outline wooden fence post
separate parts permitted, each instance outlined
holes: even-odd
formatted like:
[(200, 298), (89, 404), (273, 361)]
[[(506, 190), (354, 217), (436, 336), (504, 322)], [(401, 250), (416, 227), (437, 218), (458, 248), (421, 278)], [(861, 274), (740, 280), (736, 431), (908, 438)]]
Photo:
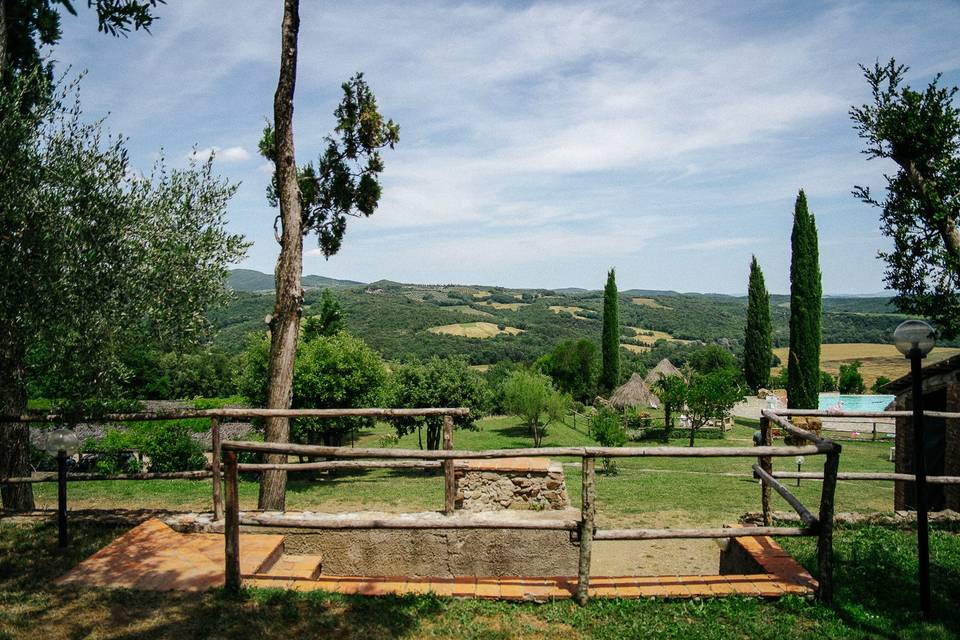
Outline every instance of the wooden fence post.
[[(770, 506), (771, 494), (771, 490), (769, 485), (761, 480), (760, 484), (761, 488), (761, 500), (762, 522), (763, 526), (771, 526), (772, 520)], [(762, 446), (770, 446), (772, 443), (772, 436), (770, 426), (770, 420), (763, 415), (760, 420), (761, 442)], [(772, 457), (767, 456), (759, 456), (758, 461), (761, 468), (770, 475), (773, 471)]]
[(819, 514), (819, 530), (817, 550), (818, 558), (818, 577), (819, 587), (817, 596), (820, 601), (827, 604), (831, 604), (833, 599), (833, 545), (832, 540), (834, 521), (834, 499), (839, 465), (840, 445), (835, 445), (835, 450), (827, 454), (824, 469), (824, 477)]
[(225, 507), (226, 515), (224, 524), (225, 546), (225, 588), (228, 593), (238, 593), (241, 586), (240, 559), (240, 547), (238, 477), (237, 452), (229, 449), (225, 454), (226, 485), (225, 500)]
[(595, 500), (595, 458), (587, 456), (582, 459), (582, 504), (579, 534), (580, 541), (578, 575), (576, 599), (579, 604), (585, 605), (589, 597), (589, 584), (591, 564), (592, 541), (594, 536), (596, 507)]
[[(455, 466), (455, 461), (452, 459), (448, 459), (443, 462), (444, 470), (445, 498), (444, 513), (450, 515), (454, 513), (456, 497)], [(443, 446), (444, 450), (453, 450), (453, 417), (450, 415), (445, 415), (443, 421)]]
[(212, 465), (213, 476), (212, 479), (214, 520), (217, 521), (223, 520), (224, 516), (222, 491), (221, 446), (220, 419), (214, 416), (211, 420)]

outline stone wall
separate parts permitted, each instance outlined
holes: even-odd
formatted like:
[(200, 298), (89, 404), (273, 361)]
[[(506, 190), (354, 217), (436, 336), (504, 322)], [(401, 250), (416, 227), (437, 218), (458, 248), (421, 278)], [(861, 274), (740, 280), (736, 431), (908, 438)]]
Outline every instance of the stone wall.
[(486, 511), (508, 509), (541, 509), (552, 510), (568, 508), (569, 504), (562, 465), (544, 458), (503, 458), (488, 460), (468, 460), (458, 462), (455, 468), (456, 488), (456, 508), (471, 511)]

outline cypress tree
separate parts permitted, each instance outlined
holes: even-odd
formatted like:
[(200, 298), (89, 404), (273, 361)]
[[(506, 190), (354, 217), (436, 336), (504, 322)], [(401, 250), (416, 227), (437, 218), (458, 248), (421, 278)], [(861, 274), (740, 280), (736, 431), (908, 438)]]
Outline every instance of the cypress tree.
[(805, 193), (801, 190), (796, 200), (793, 227), (791, 238), (792, 251), (790, 275), (791, 285), (790, 316), (790, 341), (787, 390), (789, 408), (814, 409), (818, 408), (822, 304), (821, 275), (819, 265), (817, 232), (814, 216), (808, 211)]
[(769, 302), (769, 294), (765, 286), (763, 274), (755, 256), (753, 256), (750, 267), (748, 294), (748, 305), (744, 349), (744, 372), (747, 383), (754, 392), (769, 385), (770, 371), (772, 359), (772, 329)]
[(602, 358), (601, 387), (608, 391), (613, 389), (619, 384), (620, 370), (620, 348), (619, 343), (618, 292), (615, 279), (615, 269), (610, 269), (604, 291), (604, 300), (602, 334)]

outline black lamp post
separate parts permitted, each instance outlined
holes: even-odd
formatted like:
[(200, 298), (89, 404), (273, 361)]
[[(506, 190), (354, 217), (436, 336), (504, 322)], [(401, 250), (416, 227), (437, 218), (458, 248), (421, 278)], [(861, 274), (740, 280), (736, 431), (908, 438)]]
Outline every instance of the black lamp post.
[(935, 332), (932, 326), (925, 322), (917, 320), (909, 320), (900, 324), (894, 332), (895, 346), (911, 363), (914, 446), (913, 451), (916, 499), (921, 617), (927, 618), (931, 616), (930, 576), (929, 561), (929, 542), (925, 448), (921, 360), (931, 351), (935, 343)]
[(57, 457), (58, 473), (58, 547), (65, 548), (69, 542), (67, 527), (67, 496), (66, 473), (66, 462), (68, 457), (73, 455), (77, 452), (79, 443), (77, 436), (73, 431), (65, 428), (59, 428), (48, 433), (44, 443), (44, 450), (49, 454)]

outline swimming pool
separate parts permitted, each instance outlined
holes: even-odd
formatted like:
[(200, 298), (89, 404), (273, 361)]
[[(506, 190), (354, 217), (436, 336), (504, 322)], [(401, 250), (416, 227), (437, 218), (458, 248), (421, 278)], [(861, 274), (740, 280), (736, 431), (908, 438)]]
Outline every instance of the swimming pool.
[(882, 411), (895, 399), (895, 395), (851, 395), (832, 393), (820, 393), (818, 408), (822, 410), (828, 409), (838, 404), (838, 401), (842, 401), (844, 410), (849, 411)]

